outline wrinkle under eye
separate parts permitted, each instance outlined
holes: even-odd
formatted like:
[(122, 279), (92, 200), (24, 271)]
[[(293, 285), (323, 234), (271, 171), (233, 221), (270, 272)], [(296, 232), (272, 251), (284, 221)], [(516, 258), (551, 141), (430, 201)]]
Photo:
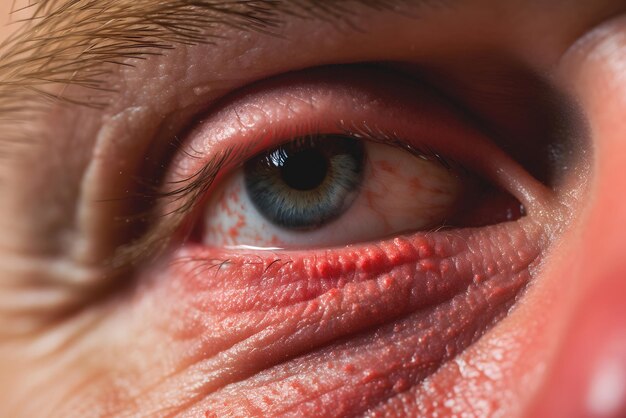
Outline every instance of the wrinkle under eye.
[[(449, 174), (442, 165), (407, 153), (397, 142), (404, 138), (408, 149), (426, 149), (425, 144), (437, 144), (436, 155), (462, 161), (528, 206), (529, 216), (485, 227), (427, 231), (413, 230), (393, 235), (371, 235), (352, 245), (330, 248), (344, 243), (317, 242), (305, 249), (256, 251), (191, 240), (176, 248), (162, 271), (152, 272), (158, 285), (141, 299), (162, 306), (156, 316), (154, 306), (146, 307), (145, 315), (154, 327), (165, 331), (173, 343), (188, 347), (176, 362), (185, 365), (179, 377), (162, 382), (153, 393), (167, 393), (182, 382), (193, 385), (197, 402), (184, 412), (191, 416), (212, 412), (218, 416), (240, 411), (244, 416), (249, 407), (275, 415), (288, 414), (334, 416), (338, 404), (343, 414), (358, 414), (422, 381), (442, 364), (470, 345), (508, 311), (531, 276), (547, 239), (535, 216), (544, 189), (482, 135), (439, 100), (418, 85), (399, 83), (396, 77), (377, 70), (313, 71), (269, 82), (235, 98), (210, 115), (190, 135), (189, 145), (195, 154), (204, 149), (217, 154), (232, 140), (251, 143), (243, 158), (225, 167), (235, 171), (248, 157), (270, 152), (286, 140), (314, 130), (332, 135), (342, 133), (337, 126), (350, 127), (355, 136), (362, 135), (357, 121), (378, 120), (375, 131), (396, 147), (373, 141), (373, 147), (404, 153), (412, 159)], [(287, 402), (274, 401), (291, 385), (300, 385)], [(199, 158), (180, 165), (180, 175), (207, 160)], [(221, 175), (217, 181), (228, 185), (228, 175)], [(369, 151), (367, 161), (376, 162)], [(217, 186), (208, 193), (215, 197)], [(396, 130), (397, 136), (383, 135)], [(251, 122), (242, 129), (242, 120)], [(371, 227), (360, 229), (372, 233)]]

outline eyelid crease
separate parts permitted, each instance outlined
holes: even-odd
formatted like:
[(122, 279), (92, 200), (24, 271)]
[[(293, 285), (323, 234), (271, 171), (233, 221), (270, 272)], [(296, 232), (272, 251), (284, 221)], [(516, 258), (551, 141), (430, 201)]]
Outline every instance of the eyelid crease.
[(375, 125), (370, 125), (365, 121), (361, 121), (357, 123), (346, 124), (342, 119), (339, 124), (340, 129), (342, 129), (344, 134), (352, 137), (399, 148), (408, 152), (416, 157), (427, 161), (436, 162), (448, 170), (455, 171), (462, 174), (468, 174), (469, 170), (456, 160), (446, 157), (431, 146), (426, 144), (422, 144), (416, 146), (403, 139), (394, 131), (387, 131)]

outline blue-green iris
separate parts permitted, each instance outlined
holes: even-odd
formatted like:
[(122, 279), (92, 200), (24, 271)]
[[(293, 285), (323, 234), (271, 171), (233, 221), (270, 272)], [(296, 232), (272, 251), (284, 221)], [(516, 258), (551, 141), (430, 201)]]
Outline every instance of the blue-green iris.
[(347, 210), (357, 195), (363, 179), (363, 170), (365, 151), (362, 141), (350, 137), (330, 135), (321, 135), (313, 137), (300, 138), (259, 155), (248, 161), (244, 168), (246, 189), (250, 199), (258, 211), (272, 224), (286, 229), (307, 230), (318, 228), (337, 218)]

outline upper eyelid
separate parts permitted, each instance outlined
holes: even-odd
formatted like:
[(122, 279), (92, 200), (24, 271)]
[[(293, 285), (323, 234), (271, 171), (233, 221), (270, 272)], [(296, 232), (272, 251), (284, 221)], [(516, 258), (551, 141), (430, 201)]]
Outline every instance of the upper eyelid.
[[(254, 128), (245, 128), (251, 131), (245, 135), (247, 147), (241, 147), (241, 142), (234, 146), (227, 145), (220, 152), (220, 147), (213, 151), (206, 150), (206, 155), (202, 159), (202, 152), (198, 150), (207, 146), (203, 145), (193, 151), (192, 158), (200, 160), (191, 166), (200, 168), (178, 174), (174, 180), (165, 184), (170, 186), (170, 190), (158, 195), (165, 199), (162, 203), (166, 207), (168, 202), (180, 202), (180, 206), (174, 205), (174, 212), (183, 215), (195, 207), (199, 200), (204, 200), (204, 196), (223, 169), (234, 164), (241, 164), (263, 149), (254, 150), (260, 146), (270, 146), (264, 142), (264, 137), (254, 137), (260, 131), (273, 139), (272, 145), (277, 145), (276, 141), (285, 141), (302, 135), (328, 132), (309, 125), (305, 122), (305, 132), (295, 132), (287, 130), (281, 130), (280, 123), (278, 128), (270, 132), (266, 132), (261, 126)], [(360, 138), (402, 147), (413, 153), (438, 162), (448, 168), (454, 167), (462, 172), (472, 171), (459, 162), (445, 156), (446, 152), (437, 151), (435, 143), (426, 141), (416, 146), (409, 146), (398, 133), (378, 125), (374, 122), (361, 121), (357, 123), (349, 123), (342, 119), (335, 124), (341, 132)], [(268, 87), (275, 85), (277, 80), (273, 79), (267, 81), (268, 85), (259, 92), (257, 86), (253, 86), (251, 97), (240, 92), (235, 93), (234, 102), (226, 104), (224, 109), (216, 110), (213, 116), (220, 120), (235, 119), (235, 126), (241, 117), (237, 110), (241, 103), (255, 103), (259, 98), (255, 94), (263, 98), (268, 94)], [(278, 95), (277, 107), (286, 107), (291, 112), (288, 101), (284, 102), (282, 98), (287, 97), (301, 103), (311, 103), (310, 99), (315, 99), (315, 95), (309, 96), (306, 90), (297, 89), (293, 91), (283, 89), (283, 83), (279, 83), (278, 92), (269, 95), (269, 102), (274, 101)], [(225, 128), (216, 126), (210, 127), (216, 123), (209, 117), (196, 129), (198, 133), (191, 133), (191, 139), (187, 145), (180, 145), (184, 147), (194, 147), (194, 141), (200, 140), (199, 145), (206, 138), (216, 139), (209, 133), (216, 128), (218, 133)], [(304, 80), (308, 83), (318, 79), (319, 75), (332, 73), (332, 68), (321, 68), (313, 71), (313, 77), (308, 71), (296, 76), (296, 80)], [(343, 67), (340, 72), (344, 76), (362, 74), (358, 71), (351, 73), (349, 68)], [(186, 166), (185, 158), (189, 156), (189, 152), (179, 150), (182, 166)], [(430, 103), (428, 96), (424, 91), (423, 104)], [(258, 124), (265, 126), (274, 119), (270, 118), (267, 122)], [(463, 125), (469, 128), (473, 125), (466, 121)], [(176, 162), (170, 171), (176, 172)], [(428, 88), (430, 95), (437, 95)], [(448, 109), (451, 114), (456, 114), (454, 110)], [(329, 115), (332, 120), (338, 115)], [(228, 140), (219, 140), (228, 144)], [(283, 115), (279, 110), (276, 115)], [(172, 213), (168, 208), (165, 213)], [(354, 99), (362, 96), (353, 96)], [(301, 126), (294, 122), (296, 127)], [(355, 86), (345, 87), (351, 89)], [(318, 109), (315, 114), (322, 111)], [(314, 86), (311, 91), (316, 91)], [(295, 91), (299, 91), (294, 97)], [(208, 127), (206, 131), (203, 125)], [(407, 82), (412, 79), (407, 78)]]

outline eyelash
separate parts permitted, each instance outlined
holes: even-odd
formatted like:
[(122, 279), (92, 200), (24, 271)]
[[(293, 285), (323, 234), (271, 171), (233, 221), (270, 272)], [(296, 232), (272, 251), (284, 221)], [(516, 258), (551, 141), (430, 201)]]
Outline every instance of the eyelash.
[[(241, 167), (245, 160), (253, 156), (251, 150), (259, 147), (254, 143), (245, 146), (232, 146), (213, 158), (197, 172), (186, 178), (169, 184), (175, 189), (164, 193), (154, 190), (154, 195), (150, 196), (158, 203), (164, 200), (175, 202), (184, 200), (188, 202), (175, 211), (186, 213), (196, 205), (196, 199), (200, 196), (209, 192), (215, 181), (227, 166)], [(408, 141), (404, 140), (395, 132), (388, 132), (376, 126), (371, 126), (363, 120), (359, 125), (355, 123), (347, 125), (341, 121), (338, 127), (340, 134), (362, 140), (400, 148), (421, 159), (437, 163), (446, 169), (461, 174), (467, 175), (470, 171), (457, 161), (447, 157), (433, 148), (429, 145), (423, 144), (418, 147), (409, 145)], [(302, 135), (302, 129), (296, 129), (292, 133), (279, 135), (275, 134), (269, 136), (285, 138), (285, 142), (297, 137), (313, 137), (327, 133), (320, 131), (310, 131)], [(187, 153), (190, 158), (199, 158), (201, 157)]]
[[(329, 120), (328, 114), (316, 110), (311, 117), (304, 115), (302, 120), (285, 121), (280, 114), (275, 122), (264, 123), (241, 134), (248, 138), (230, 146), (221, 132), (217, 139), (225, 144), (221, 150), (203, 149), (204, 134), (193, 137), (202, 142), (188, 141), (186, 133), (183, 141), (176, 136), (170, 143), (171, 148), (165, 158), (169, 163), (161, 165), (154, 183), (140, 185), (143, 192), (133, 197), (139, 201), (136, 219), (141, 219), (140, 230), (135, 233), (136, 239), (118, 250), (111, 262), (115, 266), (134, 266), (152, 260), (169, 246), (196, 240), (199, 229), (197, 223), (214, 187), (230, 172), (239, 168), (249, 159), (262, 152), (297, 138), (326, 134), (338, 134), (399, 148), (421, 159), (436, 163), (458, 177), (470, 176), (509, 191), (508, 175), (506, 170), (498, 174), (493, 173), (492, 163), (485, 160), (484, 155), (474, 154), (475, 147), (466, 140), (458, 150), (454, 144), (467, 132), (476, 138), (480, 147), (491, 152), (498, 150), (476, 123), (467, 110), (434, 89), (413, 77), (402, 75), (411, 88), (416, 88), (424, 97), (416, 102), (416, 112), (423, 112), (420, 117), (425, 125), (412, 125), (414, 121), (406, 118), (408, 111), (400, 110), (402, 125), (398, 129), (407, 131), (399, 134), (392, 120), (383, 122), (384, 126), (375, 122), (376, 114), (367, 109), (368, 120), (359, 119), (359, 111), (346, 119)], [(325, 76), (338, 74), (333, 83), (346, 81), (348, 84), (329, 84), (344, 93), (351, 80), (345, 76), (352, 73), (354, 66), (346, 67), (313, 69), (315, 75)], [(380, 96), (364, 96), (384, 100), (391, 96), (413, 101), (413, 96), (407, 96), (401, 84), (394, 80), (391, 90), (380, 90), (378, 85), (373, 91), (381, 91)], [(207, 119), (196, 119), (185, 132), (194, 132), (196, 128), (211, 135), (213, 127), (210, 115)], [(358, 75), (381, 74), (381, 68), (375, 64), (355, 67)], [(225, 99), (226, 103), (224, 121), (240, 117), (239, 108), (233, 107), (230, 100)], [(244, 104), (259, 97), (256, 92), (249, 98), (238, 93), (233, 98), (235, 103), (244, 98)], [(447, 117), (459, 121), (442, 130), (432, 128), (446, 124)], [(432, 135), (444, 135), (441, 147)], [(385, 80), (389, 80), (388, 69), (383, 67)], [(269, 79), (270, 91), (276, 86), (275, 81)], [(302, 74), (295, 74), (296, 82), (302, 82)], [(127, 217), (119, 221), (132, 224)], [(191, 144), (196, 144), (203, 150), (197, 150)], [(281, 78), (279, 85), (281, 89), (284, 83)], [(502, 162), (504, 156), (500, 155), (497, 159)], [(393, 101), (390, 106), (398, 106)], [(333, 112), (331, 107), (325, 112)]]
[[(288, 142), (293, 138), (309, 135), (314, 136), (325, 132), (309, 127), (298, 127), (281, 133), (275, 132), (251, 143), (232, 145), (213, 157), (191, 176), (160, 186), (149, 186), (146, 192), (133, 197), (148, 203), (149, 210), (133, 217), (137, 219), (153, 219), (147, 227), (147, 231), (143, 236), (132, 243), (119, 249), (108, 264), (118, 269), (124, 269), (142, 263), (147, 259), (153, 259), (163, 251), (178, 232), (179, 239), (189, 239), (194, 229), (186, 224), (192, 225), (198, 208), (202, 208), (216, 182), (223, 176), (228, 169), (235, 169), (242, 166), (247, 159), (251, 158), (267, 139), (285, 138), (283, 142)], [(337, 127), (342, 134), (365, 141), (369, 141), (400, 148), (419, 158), (436, 163), (459, 176), (467, 176), (471, 171), (458, 161), (444, 155), (430, 145), (422, 144), (418, 147), (411, 145), (395, 132), (389, 132), (375, 125), (371, 125), (364, 121), (348, 124), (341, 120)], [(198, 159), (202, 158), (200, 152), (196, 155), (181, 150), (182, 145), (177, 137), (173, 143), (173, 152), (184, 152), (188, 158)], [(172, 204), (177, 206), (173, 209), (154, 215), (155, 208), (161, 208)], [(164, 192), (162, 186), (169, 186), (173, 189)], [(123, 222), (129, 222), (126, 217)]]

